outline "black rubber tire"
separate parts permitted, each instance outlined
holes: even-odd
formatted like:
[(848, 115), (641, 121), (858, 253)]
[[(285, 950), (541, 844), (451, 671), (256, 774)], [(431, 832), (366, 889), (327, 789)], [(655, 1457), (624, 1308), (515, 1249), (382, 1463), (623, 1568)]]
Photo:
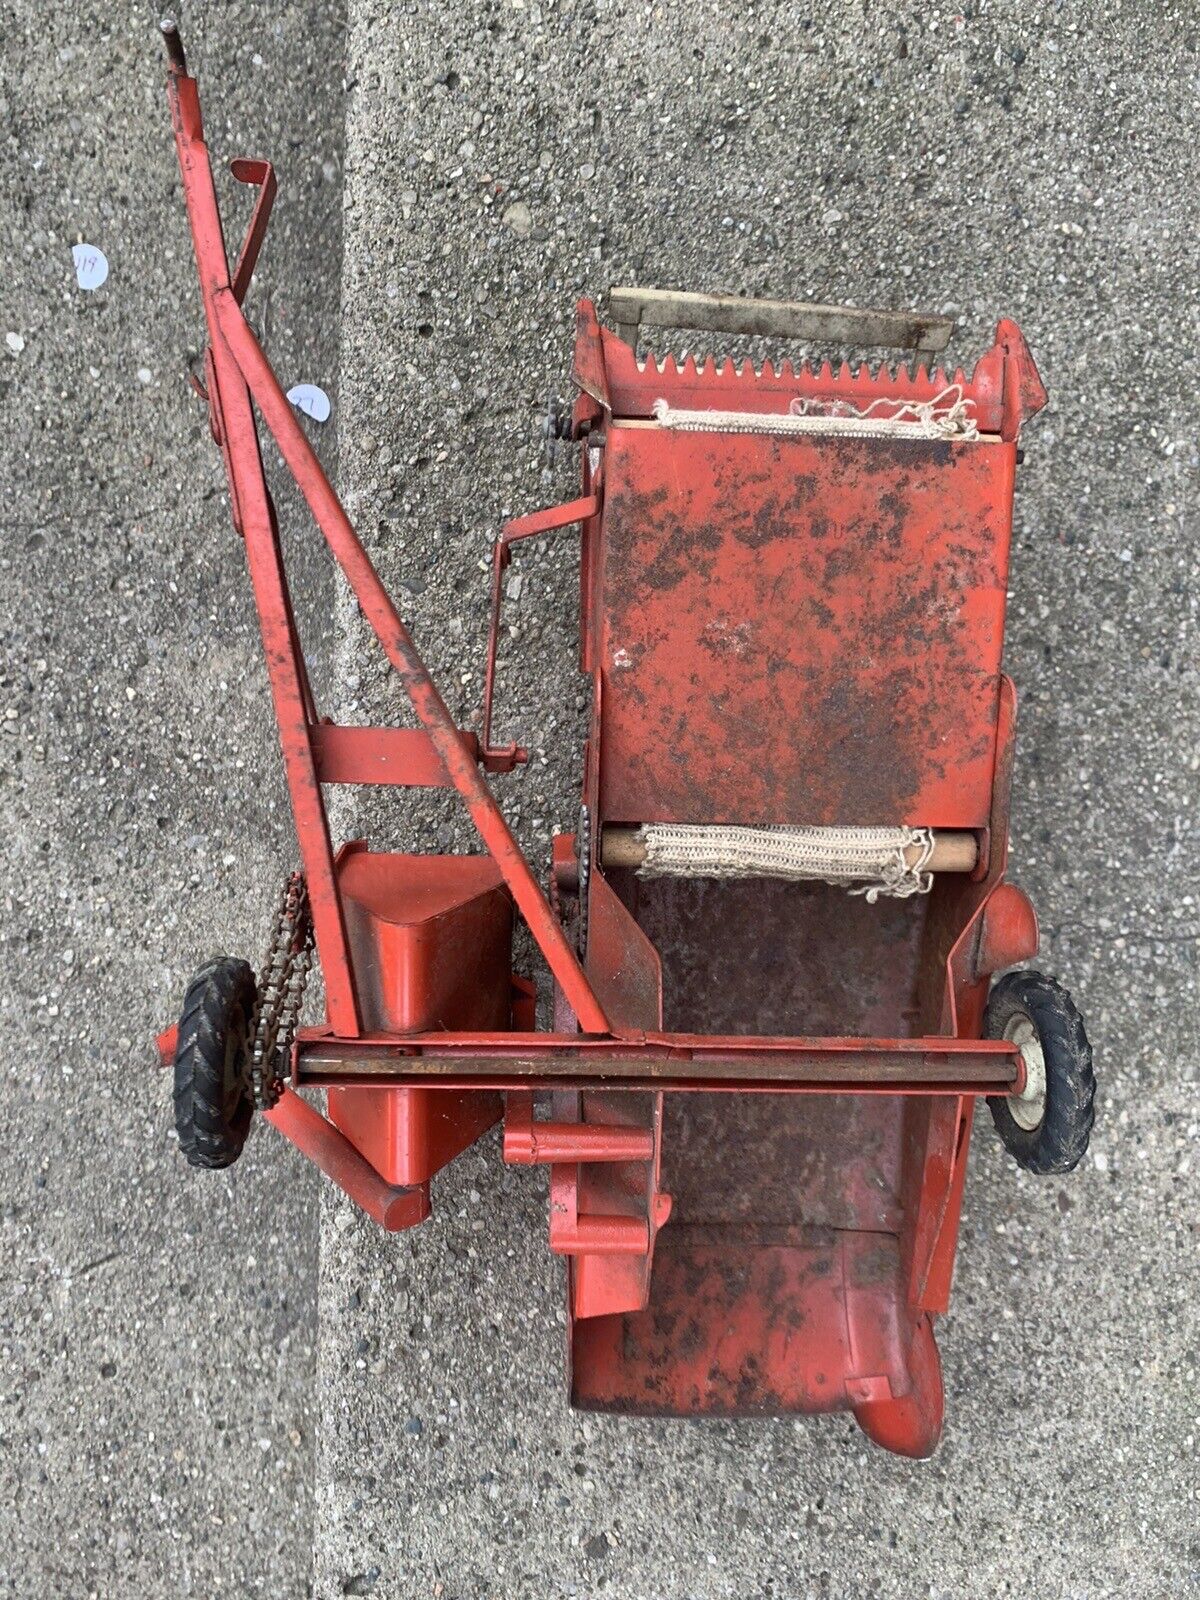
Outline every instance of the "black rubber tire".
[(1004, 1145), (1023, 1169), (1042, 1175), (1069, 1172), (1086, 1153), (1094, 1121), (1095, 1081), (1092, 1052), (1080, 1014), (1066, 989), (1053, 979), (1033, 970), (1017, 970), (1004, 975), (992, 989), (985, 1014), (984, 1033), (988, 1038), (1001, 1039), (1018, 1015), (1027, 1018), (1036, 1031), (1045, 1063), (1046, 1087), (1044, 1112), (1038, 1126), (1027, 1130), (1014, 1118), (1006, 1097), (988, 1098), (992, 1117)]
[(232, 958), (218, 958), (195, 975), (185, 995), (179, 1026), (174, 1068), (174, 1113), (181, 1151), (191, 1166), (208, 1169), (225, 1169), (236, 1160), (245, 1145), (254, 1108), (246, 1068), (248, 1031), (256, 1000), (255, 976), (246, 962)]

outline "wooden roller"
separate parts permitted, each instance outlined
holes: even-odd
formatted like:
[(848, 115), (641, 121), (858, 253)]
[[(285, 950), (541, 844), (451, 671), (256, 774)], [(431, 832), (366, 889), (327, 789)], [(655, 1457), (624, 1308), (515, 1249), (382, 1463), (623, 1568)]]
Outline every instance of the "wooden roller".
[[(969, 873), (974, 870), (978, 857), (977, 837), (970, 831), (935, 831), (932, 853), (923, 870), (938, 873)], [(603, 829), (601, 844), (601, 860), (604, 867), (640, 867), (646, 859), (646, 847), (636, 828), (610, 826)], [(906, 862), (911, 867), (918, 861), (921, 847), (914, 845), (905, 850)]]

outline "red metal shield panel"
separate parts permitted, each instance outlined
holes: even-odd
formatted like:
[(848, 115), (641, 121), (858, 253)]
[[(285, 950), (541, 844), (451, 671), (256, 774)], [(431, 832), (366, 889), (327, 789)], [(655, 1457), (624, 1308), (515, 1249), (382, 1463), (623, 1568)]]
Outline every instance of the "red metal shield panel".
[(616, 426), (609, 432), (599, 575), (604, 717), (600, 753), (602, 815), (605, 820), (983, 827), (990, 808), (1015, 448), (996, 439), (962, 442), (695, 432)]

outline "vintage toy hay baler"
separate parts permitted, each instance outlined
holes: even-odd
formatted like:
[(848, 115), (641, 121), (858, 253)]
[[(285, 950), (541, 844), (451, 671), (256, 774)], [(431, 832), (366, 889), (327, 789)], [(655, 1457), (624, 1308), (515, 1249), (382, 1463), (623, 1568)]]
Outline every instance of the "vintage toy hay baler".
[[(1005, 1145), (1031, 1171), (1064, 1172), (1086, 1149), (1094, 1089), (1088, 1041), (1066, 991), (1021, 964), (1038, 948), (1033, 907), (1005, 878), (1015, 693), (1000, 669), (1018, 429), (1046, 398), (1020, 331), (1007, 321), (971, 373), (637, 358), (639, 323), (937, 351), (951, 332), (944, 318), (614, 290), (615, 334), (580, 302), (573, 359), (579, 398), (549, 429), (581, 447), (580, 497), (510, 523), (497, 543), (485, 703), (479, 735), (456, 727), (241, 311), (276, 185), (268, 162), (233, 163), (258, 196), (236, 267), (229, 269), (196, 91), (175, 29), (165, 23), (172, 114), (208, 329), (203, 384), (258, 607), (303, 867), (287, 885), (263, 972), (224, 958), (199, 972), (160, 1048), (173, 1065), (179, 1143), (194, 1166), (223, 1167), (240, 1154), (255, 1106), (386, 1229), (426, 1220), (433, 1175), (500, 1120), (506, 1161), (549, 1166), (550, 1246), (569, 1262), (571, 1400), (580, 1407), (674, 1415), (852, 1411), (871, 1439), (911, 1456), (934, 1449), (944, 1403), (932, 1321), (947, 1308), (973, 1110), (986, 1097)], [(490, 740), (503, 569), (517, 541), (564, 528), (582, 538), (581, 655), (593, 692), (578, 819), (554, 838), (547, 891), (510, 833), (486, 779), (525, 757)], [(415, 712), (416, 727), (340, 727), (319, 716), (304, 667), (259, 447), (255, 411), (274, 438)], [(331, 844), (323, 790), (334, 783), (453, 787), (469, 810), (486, 853), (405, 855)], [(514, 917), (526, 921), (553, 982), (553, 1028), (536, 1029), (533, 987), (511, 971)], [(310, 935), (325, 979), (325, 1022), (298, 1027)], [(301, 1092), (324, 1090), (327, 1116)]]

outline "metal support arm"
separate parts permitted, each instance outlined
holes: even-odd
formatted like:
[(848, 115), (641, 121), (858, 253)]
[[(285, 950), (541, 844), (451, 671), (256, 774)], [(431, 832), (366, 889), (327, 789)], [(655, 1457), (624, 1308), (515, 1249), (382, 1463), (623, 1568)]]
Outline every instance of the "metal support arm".
[(493, 548), (493, 561), (490, 626), (488, 639), (481, 735), (481, 758), (488, 770), (508, 770), (515, 762), (524, 763), (528, 758), (528, 751), (515, 743), (508, 746), (493, 747), (491, 733), (502, 594), (502, 576), (511, 561), (511, 547), (522, 540), (584, 523), (599, 514), (599, 498), (594, 493), (561, 505), (511, 520), (504, 527)]

